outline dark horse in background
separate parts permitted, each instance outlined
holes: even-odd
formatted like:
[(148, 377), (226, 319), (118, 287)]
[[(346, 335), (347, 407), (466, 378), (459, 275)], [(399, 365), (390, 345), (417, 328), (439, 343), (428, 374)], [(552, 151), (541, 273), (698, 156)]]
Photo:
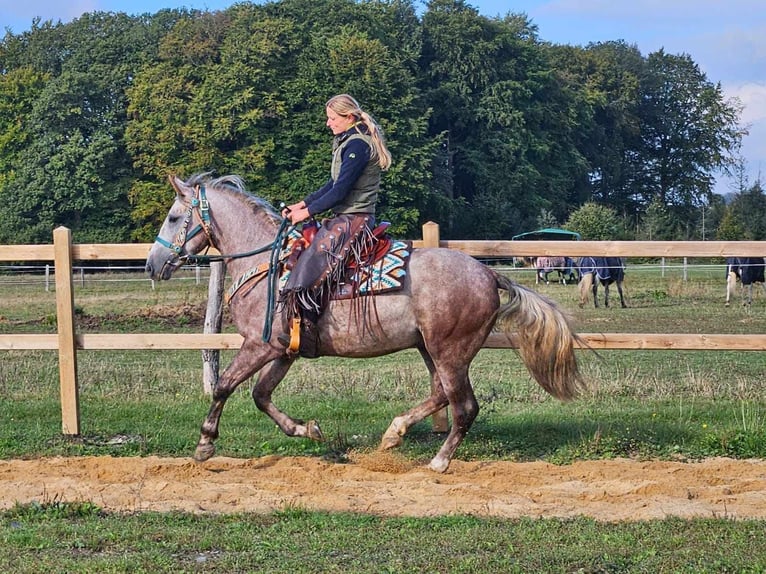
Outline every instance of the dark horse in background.
[(612, 283), (616, 285), (619, 295), (622, 309), (627, 307), (623, 291), (623, 286), (625, 275), (625, 266), (623, 258), (613, 257), (588, 257), (581, 257), (577, 265), (580, 275), (580, 301), (579, 306), (583, 307), (587, 302), (589, 294), (592, 290), (593, 299), (595, 307), (599, 308), (597, 292), (599, 283), (604, 286), (605, 297), (604, 305), (609, 308), (609, 288)]
[(730, 300), (738, 282), (742, 285), (742, 304), (749, 307), (752, 303), (753, 295), (753, 285), (760, 282), (766, 294), (766, 283), (764, 279), (764, 271), (766, 258), (760, 257), (734, 257), (726, 259), (726, 273), (727, 279), (726, 306), (730, 306)]
[(577, 283), (577, 267), (576, 263), (571, 257), (537, 257), (534, 263), (536, 271), (536, 283), (540, 283), (541, 279), (545, 284), (549, 284), (548, 275), (555, 271), (558, 275), (558, 279), (560, 283), (567, 284), (567, 280), (572, 283)]
[[(331, 300), (318, 322), (320, 355), (359, 358), (377, 357), (413, 347), (418, 350), (431, 377), (431, 394), (413, 408), (395, 417), (381, 439), (381, 449), (397, 448), (410, 427), (449, 405), (453, 423), (444, 443), (429, 465), (433, 471), (444, 472), (480, 409), (469, 378), (469, 366), (491, 332), (498, 329), (517, 344), (520, 357), (536, 381), (551, 395), (564, 400), (573, 398), (584, 384), (576, 362), (575, 346), (581, 342), (557, 303), (501, 275), (461, 251), (442, 248), (413, 248), (401, 290), (377, 294), (368, 305), (360, 305), (359, 299)], [(176, 197), (146, 260), (146, 272), (154, 279), (167, 279), (192, 256), (211, 246), (218, 250), (235, 285), (255, 268), (280, 272), (281, 260), (274, 260), (286, 222), (268, 203), (246, 192), (241, 177), (227, 176), (215, 179), (196, 175), (186, 182), (176, 177), (170, 178)], [(298, 357), (287, 353), (277, 338), (282, 322), (282, 308), (273, 309), (274, 283), (262, 280), (246, 290), (238, 290), (229, 300), (232, 319), (244, 342), (216, 384), (209, 412), (203, 423), (194, 458), (201, 462), (213, 456), (224, 404), (241, 383), (258, 375), (251, 394), (258, 409), (267, 414), (286, 435), (321, 440), (322, 434), (317, 422), (294, 419), (274, 406), (271, 395)], [(507, 293), (507, 301), (501, 300), (501, 292)]]

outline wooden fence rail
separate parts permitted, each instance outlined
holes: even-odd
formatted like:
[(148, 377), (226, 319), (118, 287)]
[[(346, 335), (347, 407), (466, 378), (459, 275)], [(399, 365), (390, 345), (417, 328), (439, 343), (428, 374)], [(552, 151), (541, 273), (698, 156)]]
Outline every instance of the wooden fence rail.
[[(80, 423), (77, 372), (77, 352), (83, 350), (184, 349), (217, 350), (238, 349), (243, 341), (238, 334), (205, 333), (201, 334), (176, 334), (172, 337), (162, 334), (76, 334), (75, 329), (73, 267), (74, 261), (117, 260), (144, 260), (152, 244), (72, 244), (71, 231), (61, 226), (53, 232), (53, 245), (0, 245), (0, 262), (54, 262), (56, 291), (57, 334), (0, 335), (0, 350), (57, 350), (59, 357), (60, 387), (62, 411), (62, 430), (64, 434), (80, 434)], [(412, 242), (414, 247), (437, 246), (461, 250), (477, 258), (511, 258), (515, 257), (568, 255), (574, 257), (582, 256), (667, 257), (677, 258), (696, 257), (761, 256), (766, 252), (766, 242), (752, 241), (718, 241), (658, 242), (634, 241), (440, 241), (438, 224), (428, 222), (423, 227), (423, 238)], [(595, 349), (685, 350), (735, 350), (766, 351), (766, 334), (731, 335), (727, 334), (588, 333), (580, 333), (585, 343)], [(494, 333), (486, 341), (484, 348), (516, 348), (514, 338)], [(441, 427), (435, 417), (434, 428)]]

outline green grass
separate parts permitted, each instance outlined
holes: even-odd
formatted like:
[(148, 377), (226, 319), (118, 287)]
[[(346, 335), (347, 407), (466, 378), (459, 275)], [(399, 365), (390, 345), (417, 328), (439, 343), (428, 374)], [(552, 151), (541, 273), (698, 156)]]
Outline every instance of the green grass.
[[(108, 514), (87, 502), (77, 504), (46, 500), (0, 512), (0, 570), (19, 572), (567, 572), (766, 572), (766, 543), (762, 522), (724, 519), (667, 520), (606, 525), (587, 519), (506, 520), (461, 516), (415, 519), (307, 512), (295, 507), (269, 515), (196, 516), (178, 513)], [(456, 457), (466, 460), (543, 460), (562, 465), (576, 460), (621, 457), (682, 460), (718, 456), (766, 458), (766, 400), (763, 395), (763, 352), (604, 351), (578, 354), (589, 389), (580, 400), (563, 404), (548, 397), (530, 378), (515, 351), (482, 350), (472, 366), (471, 375), (482, 410)], [(0, 458), (82, 454), (190, 456), (210, 400), (201, 393), (201, 358), (197, 351), (93, 351), (78, 354), (82, 436), (62, 437), (55, 351), (5, 351), (0, 358)], [(299, 360), (275, 394), (276, 404), (295, 417), (318, 419), (329, 441), (321, 444), (285, 437), (251, 402), (248, 381), (229, 399), (222, 419), (218, 455), (252, 458), (269, 454), (334, 457), (351, 449), (374, 448), (393, 417), (422, 399), (428, 392), (427, 373), (416, 351), (387, 357), (360, 361), (335, 359)], [(766, 302), (761, 291), (749, 312), (737, 303), (725, 309), (722, 268), (692, 268), (685, 282), (676, 268), (661, 278), (658, 267), (628, 267), (630, 309), (578, 307), (575, 286), (543, 285), (536, 287), (568, 309), (581, 332), (766, 333)], [(74, 285), (80, 332), (199, 332), (194, 316), (204, 304), (207, 288), (188, 280), (159, 285), (153, 292), (147, 282)], [(0, 282), (0, 333), (55, 332), (55, 296), (38, 285), (10, 286)], [(410, 431), (401, 450), (411, 460), (428, 461), (440, 444), (426, 421)], [(525, 269), (513, 277), (531, 286), (533, 275)], [(223, 366), (233, 353), (222, 353)]]
[(196, 572), (395, 573), (408, 572), (493, 573), (572, 572), (604, 573), (643, 572), (709, 573), (766, 571), (766, 539), (761, 522), (700, 519), (689, 521), (672, 519), (635, 523), (602, 524), (586, 518), (567, 520), (529, 519), (505, 520), (458, 516), (435, 518), (388, 518), (347, 514), (332, 514), (291, 509), (269, 515), (200, 516), (176, 513), (108, 514), (89, 504), (52, 503), (22, 506), (0, 513), (0, 569), (19, 573), (58, 572)]

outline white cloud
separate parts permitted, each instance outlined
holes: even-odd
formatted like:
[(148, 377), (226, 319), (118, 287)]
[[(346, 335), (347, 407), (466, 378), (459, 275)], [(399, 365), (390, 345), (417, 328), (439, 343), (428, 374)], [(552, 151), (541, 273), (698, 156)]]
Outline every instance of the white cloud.
[(735, 97), (742, 103), (744, 107), (741, 118), (742, 123), (746, 124), (750, 124), (758, 122), (766, 122), (766, 83), (748, 83), (736, 86), (724, 86), (724, 93), (727, 98)]

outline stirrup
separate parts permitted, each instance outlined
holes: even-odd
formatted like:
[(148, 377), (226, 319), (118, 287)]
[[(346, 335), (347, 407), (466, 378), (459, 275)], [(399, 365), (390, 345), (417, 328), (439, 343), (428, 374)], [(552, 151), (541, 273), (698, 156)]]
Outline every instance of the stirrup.
[(294, 317), (292, 320), (290, 330), (290, 337), (289, 344), (287, 350), (288, 353), (293, 354), (298, 352), (300, 344), (300, 333), (301, 321), (300, 317)]

